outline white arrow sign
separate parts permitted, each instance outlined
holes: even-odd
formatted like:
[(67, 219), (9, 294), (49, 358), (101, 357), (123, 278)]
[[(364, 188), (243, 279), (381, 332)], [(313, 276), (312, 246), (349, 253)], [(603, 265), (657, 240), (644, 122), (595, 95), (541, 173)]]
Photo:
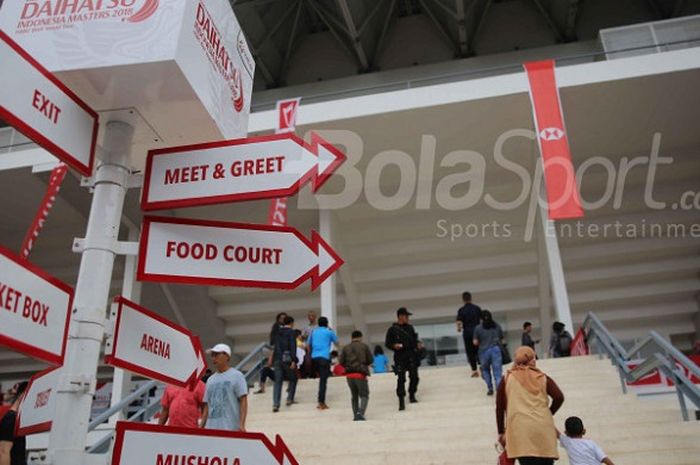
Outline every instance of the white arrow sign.
[(61, 367), (54, 367), (35, 374), (30, 379), (26, 390), (20, 402), (15, 430), (16, 436), (24, 436), (31, 434), (48, 431), (50, 430), (55, 410), (55, 398), (56, 386), (58, 386), (61, 372)]
[(0, 117), (42, 147), (86, 176), (90, 176), (93, 167), (98, 125), (98, 115), (53, 75), (14, 42), (4, 32), (0, 31)]
[(67, 285), (0, 246), (0, 345), (4, 345), (30, 356), (57, 365), (62, 365), (68, 331), (70, 309), (73, 297), (73, 290)]
[(132, 371), (151, 378), (183, 387), (194, 385), (206, 369), (206, 363), (199, 339), (188, 330), (173, 323), (159, 315), (136, 304), (120, 296), (114, 299), (117, 306), (116, 319), (110, 353), (105, 355), (105, 363)]
[(220, 465), (299, 465), (292, 455), (280, 436), (276, 436), (275, 445), (263, 433), (250, 433), (162, 426), (140, 423), (118, 422), (111, 465), (182, 465), (197, 464)]
[(142, 234), (140, 242), (138, 280), (214, 285), (245, 286), (281, 289), (293, 289), (311, 277), (313, 290), (342, 265), (343, 261), (316, 232), (312, 231), (311, 242), (291, 227), (154, 217), (144, 217)]
[(315, 192), (345, 159), (345, 155), (314, 133), (310, 145), (292, 133), (273, 135), (154, 150), (150, 151), (147, 158), (142, 202), (142, 209), (149, 210), (194, 206), (245, 200), (293, 196), (305, 182), (311, 181)]

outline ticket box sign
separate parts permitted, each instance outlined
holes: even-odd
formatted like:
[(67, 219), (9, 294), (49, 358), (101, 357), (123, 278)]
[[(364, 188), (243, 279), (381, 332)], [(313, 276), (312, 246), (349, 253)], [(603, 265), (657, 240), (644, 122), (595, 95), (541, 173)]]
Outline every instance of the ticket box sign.
[[(228, 1), (214, 0), (19, 0), (5, 2), (0, 12), (0, 28), (50, 71), (56, 75), (94, 108), (136, 108), (141, 118), (136, 124), (143, 124), (161, 143), (176, 144), (199, 142), (216, 139), (242, 137), (246, 135), (255, 64), (239, 24)], [(150, 138), (151, 147), (157, 146), (155, 139)]]
[(72, 288), (0, 246), (0, 344), (27, 355), (55, 365), (62, 365), (64, 356), (69, 323), (70, 308), (72, 304), (73, 294)]

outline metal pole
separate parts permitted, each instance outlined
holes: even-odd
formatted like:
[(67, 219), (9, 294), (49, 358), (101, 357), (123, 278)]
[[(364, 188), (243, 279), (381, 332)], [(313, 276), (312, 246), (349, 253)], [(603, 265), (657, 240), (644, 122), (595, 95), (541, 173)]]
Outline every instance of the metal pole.
[(118, 236), (123, 205), (130, 173), (127, 163), (134, 132), (134, 128), (127, 123), (114, 121), (106, 124), (103, 162), (96, 168), (94, 190), (73, 306), (71, 322), (62, 377), (56, 392), (56, 410), (49, 439), (48, 460), (52, 465), (80, 465), (86, 462), (85, 451), (91, 406), (96, 384), (96, 372), (104, 334), (104, 326), (115, 255), (115, 246)]

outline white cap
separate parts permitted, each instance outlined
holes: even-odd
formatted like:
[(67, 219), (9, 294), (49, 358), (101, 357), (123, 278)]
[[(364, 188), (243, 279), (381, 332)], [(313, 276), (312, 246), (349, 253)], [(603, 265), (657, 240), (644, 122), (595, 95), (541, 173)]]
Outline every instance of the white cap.
[(213, 347), (207, 350), (207, 353), (226, 353), (230, 358), (231, 354), (231, 349), (229, 345), (221, 343), (220, 343), (218, 344), (217, 344)]

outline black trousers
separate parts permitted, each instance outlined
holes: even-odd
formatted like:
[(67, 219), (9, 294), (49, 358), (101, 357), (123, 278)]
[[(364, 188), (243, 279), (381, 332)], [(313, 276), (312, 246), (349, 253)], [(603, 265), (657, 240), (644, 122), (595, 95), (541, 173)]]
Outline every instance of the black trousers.
[(397, 386), (396, 393), (398, 397), (403, 398), (406, 394), (405, 388), (406, 372), (408, 372), (410, 381), (408, 391), (409, 395), (414, 395), (417, 391), (419, 381), (418, 370), (418, 362), (413, 358), (408, 359), (394, 359), (397, 377)]
[(550, 458), (530, 457), (519, 457), (518, 461), (520, 465), (554, 465), (554, 460)]
[(464, 328), (462, 333), (465, 347), (466, 355), (469, 363), (471, 367), (472, 371), (476, 371), (477, 367), (478, 359), (478, 347), (473, 345), (473, 336), (474, 328)]
[(326, 359), (322, 357), (312, 359), (314, 369), (318, 372), (319, 380), (318, 403), (325, 403), (327, 385), (327, 381), (331, 374), (330, 365), (330, 360)]

